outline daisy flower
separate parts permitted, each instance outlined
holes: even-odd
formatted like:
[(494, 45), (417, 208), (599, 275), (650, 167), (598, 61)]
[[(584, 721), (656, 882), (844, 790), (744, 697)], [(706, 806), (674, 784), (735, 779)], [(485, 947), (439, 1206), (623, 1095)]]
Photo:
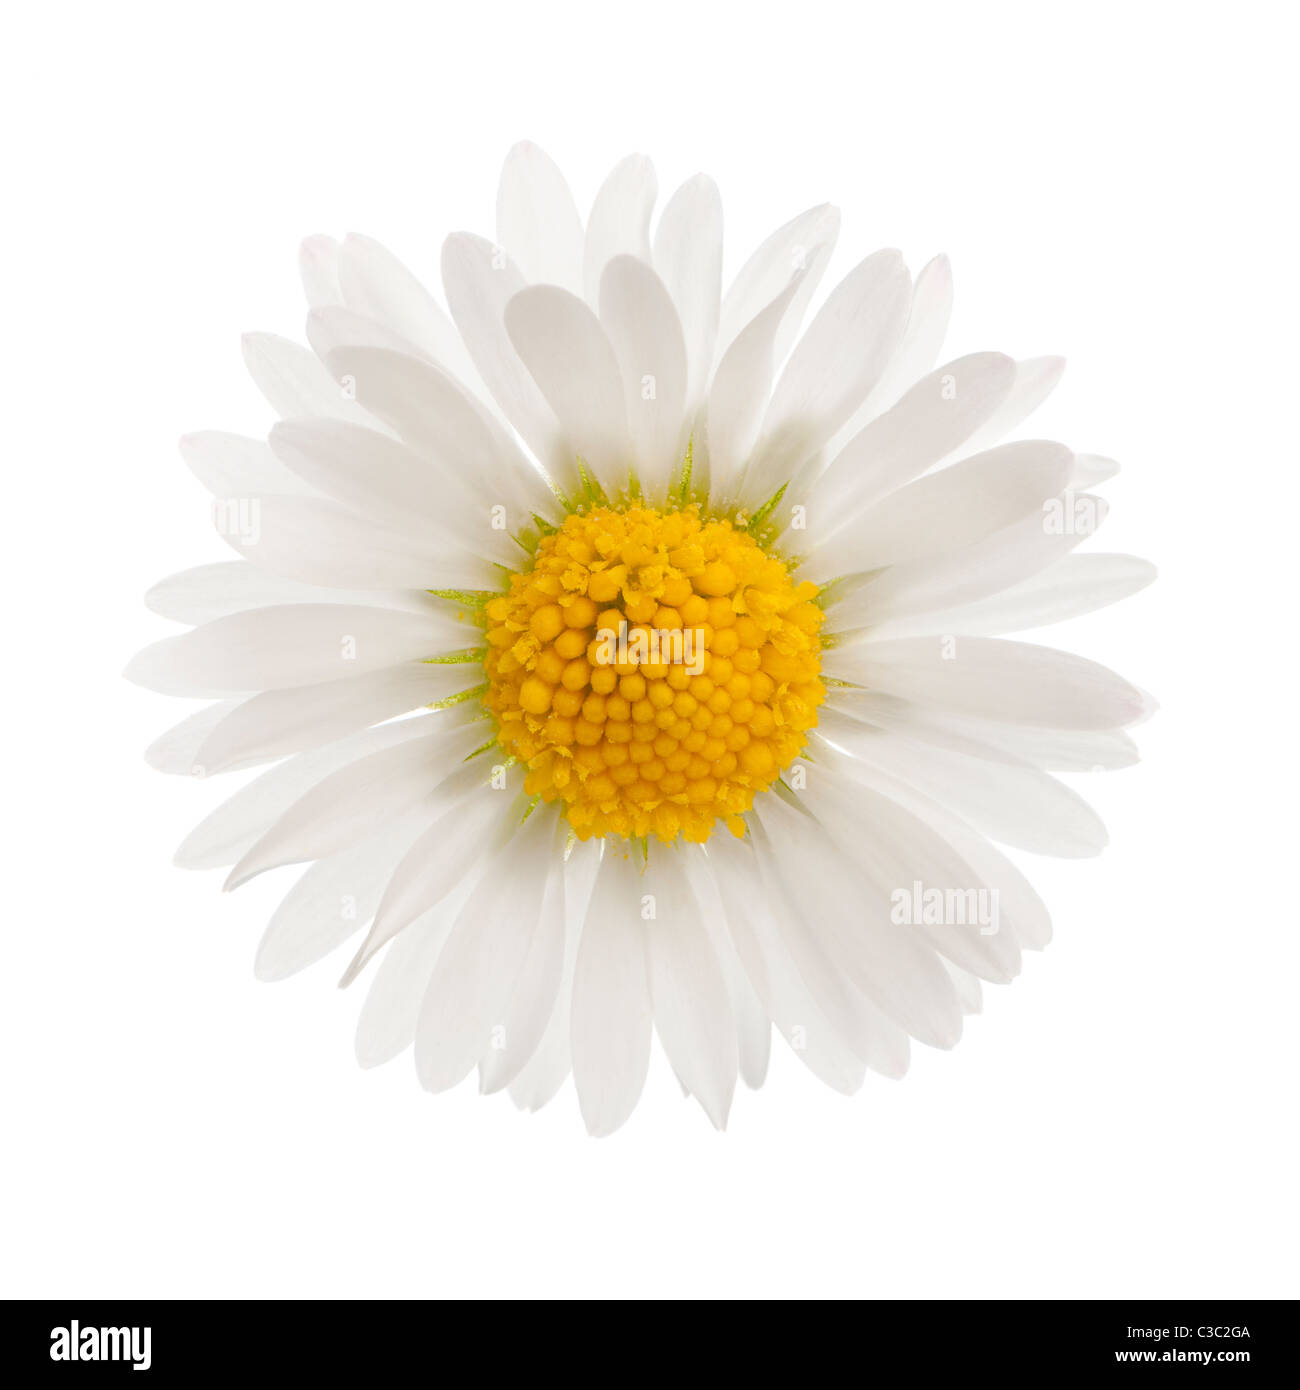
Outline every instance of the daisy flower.
[(525, 143), (509, 152), (499, 186), (496, 239), (456, 232), (441, 251), (446, 310), (387, 250), (363, 236), (309, 238), (302, 250), (309, 349), (264, 333), (245, 338), (245, 363), (278, 418), (265, 441), (209, 431), (182, 440), (182, 456), (213, 496), (217, 528), (241, 558), (172, 575), (148, 594), (150, 608), (191, 628), (141, 651), (127, 675), (153, 690), (212, 700), (153, 744), (148, 758), (163, 771), (209, 775), (270, 764), (189, 834), (176, 856), (183, 867), (229, 866), (228, 889), (285, 864), (307, 865), (274, 914), (256, 956), (259, 977), (282, 979), (359, 935), (344, 983), (372, 968), (356, 1045), (370, 1066), (411, 1048), (423, 1087), (441, 1092), (470, 1075), (529, 1110), (547, 1102), (572, 1072), (586, 1128), (605, 1135), (625, 1122), (642, 1092), (655, 1033), (677, 1078), (717, 1126), (725, 1125), (737, 1080), (763, 1082), (773, 1024), (812, 1073), (840, 1092), (907, 1069), (911, 1041), (951, 1048), (985, 981), (1005, 983), (1050, 935), (1046, 908), (1000, 846), (1064, 857), (1096, 854), (1106, 834), (1089, 806), (1051, 774), (1131, 764), (1143, 693), (1090, 660), (1006, 637), (1122, 599), (1153, 578), (1148, 564), (1124, 555), (1074, 552), (1106, 514), (1093, 489), (1115, 465), (1052, 441), (1011, 437), (1059, 380), (1062, 362), (979, 352), (938, 365), (952, 297), (948, 262), (940, 256), (912, 278), (898, 251), (876, 251), (810, 309), (839, 231), (833, 207), (814, 207), (771, 234), (722, 291), (722, 213), (715, 184), (699, 175), (672, 194), (650, 234), (657, 179), (646, 158), (624, 159), (602, 185), (584, 225), (560, 171)]

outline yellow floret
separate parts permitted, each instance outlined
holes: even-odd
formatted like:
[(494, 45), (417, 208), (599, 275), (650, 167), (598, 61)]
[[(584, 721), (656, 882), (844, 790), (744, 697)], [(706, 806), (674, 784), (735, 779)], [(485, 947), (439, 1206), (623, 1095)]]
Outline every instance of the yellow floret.
[(667, 512), (633, 505), (573, 514), (539, 543), (530, 569), (512, 576), (509, 592), (485, 604), (487, 705), (496, 718), (500, 745), (526, 765), (526, 791), (560, 805), (578, 836), (656, 837), (704, 842), (719, 825), (743, 837), (745, 812), (802, 750), (826, 694), (820, 677), (822, 612), (812, 601), (816, 586), (793, 581), (783, 562), (725, 519), (702, 519), (696, 506)]

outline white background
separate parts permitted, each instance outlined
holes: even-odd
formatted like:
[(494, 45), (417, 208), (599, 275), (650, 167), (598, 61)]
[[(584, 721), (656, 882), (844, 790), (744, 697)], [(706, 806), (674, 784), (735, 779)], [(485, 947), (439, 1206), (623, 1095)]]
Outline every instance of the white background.
[[(1285, 6), (731, 3), (227, 4), (32, 5), (6, 23), (3, 92), (5, 480), (6, 941), (1, 994), (3, 1292), (12, 1296), (1295, 1296), (1297, 888), (1295, 781), (1296, 396), (1295, 38)], [(1137, 769), (1087, 780), (1113, 841), (1099, 860), (1029, 865), (1056, 916), (1057, 941), (1008, 989), (991, 989), (955, 1053), (918, 1049), (910, 1076), (843, 1098), (821, 1088), (778, 1042), (767, 1087), (738, 1097), (727, 1134), (716, 1134), (657, 1059), (641, 1109), (613, 1140), (587, 1139), (570, 1089), (533, 1118), (473, 1090), (426, 1097), (407, 1058), (365, 1074), (350, 1052), (360, 994), (337, 992), (338, 958), (284, 985), (253, 982), (252, 951), (284, 879), (274, 874), (232, 896), (168, 863), (181, 834), (230, 789), (151, 773), (139, 753), (185, 706), (120, 681), (131, 652), (171, 630), (139, 603), (155, 578), (226, 554), (174, 441), (196, 427), (261, 432), (271, 421), (238, 361), (243, 329), (302, 335), (295, 246), (304, 233), (366, 230), (433, 278), (442, 236), (462, 227), (492, 235), (496, 175), (507, 147), (527, 135), (561, 161), (584, 209), (609, 166), (635, 148), (655, 157), (664, 193), (701, 168), (721, 183), (731, 271), (776, 223), (825, 198), (844, 208), (839, 272), (879, 245), (901, 246), (914, 269), (940, 249), (953, 256), (958, 294), (950, 351), (1063, 352), (1071, 366), (1034, 430), (1122, 460), (1101, 548), (1149, 555), (1163, 578), (1129, 603), (1043, 636), (1112, 664), (1162, 699)]]

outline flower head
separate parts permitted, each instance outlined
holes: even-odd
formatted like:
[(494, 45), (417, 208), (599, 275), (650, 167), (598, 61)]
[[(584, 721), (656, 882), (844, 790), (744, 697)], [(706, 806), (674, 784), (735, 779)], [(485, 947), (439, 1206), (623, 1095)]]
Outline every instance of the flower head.
[(897, 251), (869, 255), (828, 293), (800, 334), (839, 230), (834, 209), (815, 207), (769, 236), (721, 293), (721, 203), (709, 179), (688, 180), (649, 231), (656, 187), (650, 163), (634, 156), (613, 170), (584, 225), (558, 169), (526, 143), (506, 159), (495, 242), (460, 233), (445, 242), (441, 270), (449, 313), (383, 248), (361, 236), (303, 244), (310, 351), (266, 334), (245, 339), (247, 366), (279, 417), (266, 442), (210, 432), (183, 440), (183, 456), (213, 494), (218, 529), (242, 558), (165, 579), (148, 602), (192, 629), (142, 651), (128, 673), (153, 689), (217, 698), (149, 750), (164, 771), (216, 773), (270, 764), (185, 839), (180, 864), (231, 867), (228, 887), (285, 864), (309, 864), (275, 914), (257, 956), (263, 978), (287, 976), (365, 930), (344, 982), (382, 953), (360, 1021), (357, 1052), (370, 1065), (412, 1046), (423, 1085), (441, 1091), (471, 1073), (532, 1109), (553, 1096), (571, 1068), (588, 1129), (607, 1134), (636, 1106), (656, 1031), (678, 1079), (721, 1126), (737, 1079), (761, 1083), (773, 1024), (813, 1072), (841, 1091), (906, 1069), (910, 1039), (951, 1047), (985, 980), (1004, 983), (1050, 934), (1046, 910), (999, 844), (1070, 857), (1096, 853), (1106, 837), (1093, 812), (1050, 772), (1124, 766), (1136, 756), (1125, 732), (1149, 707), (1137, 689), (1086, 659), (1005, 637), (1124, 598), (1154, 573), (1132, 557), (1074, 552), (1105, 516), (1094, 487), (1114, 466), (1051, 441), (1008, 439), (1059, 379), (1060, 361), (975, 353), (937, 367), (952, 295), (947, 261), (934, 259), (913, 280)]

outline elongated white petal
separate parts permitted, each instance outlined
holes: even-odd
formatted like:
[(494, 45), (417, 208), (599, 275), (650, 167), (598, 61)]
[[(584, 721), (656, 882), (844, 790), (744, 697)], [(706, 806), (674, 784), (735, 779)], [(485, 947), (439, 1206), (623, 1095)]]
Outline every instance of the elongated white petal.
[(482, 387), (462, 340), (448, 317), (421, 282), (387, 249), (370, 238), (351, 233), (341, 244), (338, 263), (339, 285), (347, 308), (374, 321), (409, 342), (473, 391)]
[(770, 842), (781, 848), (771, 856), (771, 870), (784, 886), (787, 903), (821, 950), (883, 1013), (919, 1040), (938, 1047), (953, 1047), (961, 1034), (961, 1019), (951, 984), (932, 949), (920, 939), (899, 933), (889, 922), (889, 899), (875, 890), (851, 861), (834, 847), (817, 821), (774, 796), (764, 799), (760, 819)]
[(201, 869), (228, 866), (237, 861), (283, 813), (325, 777), (367, 755), (412, 740), (427, 737), (440, 713), (386, 724), (284, 760), (255, 778), (214, 810), (187, 836), (175, 854), (175, 863), (182, 868)]
[(441, 251), (444, 289), (451, 312), (476, 367), (500, 409), (547, 471), (560, 476), (572, 464), (555, 415), (510, 340), (505, 325), (505, 308), (512, 297), (525, 287), (525, 279), (500, 248), (467, 232), (449, 235)]
[(625, 485), (632, 456), (622, 378), (613, 347), (592, 310), (582, 300), (562, 289), (545, 285), (528, 287), (513, 298), (506, 307), (506, 328), (515, 347), (552, 408), (571, 447), (608, 492), (616, 492)]
[(454, 530), (427, 520), (404, 527), (370, 520), (325, 498), (264, 498), (246, 527), (223, 531), (223, 538), (243, 557), (275, 574), (304, 583), (351, 589), (434, 588), (485, 589), (498, 583), (497, 572), (489, 561), (463, 548)]
[(684, 846), (680, 859), (700, 911), (703, 926), (722, 973), (735, 1029), (740, 1079), (751, 1089), (758, 1089), (765, 1080), (770, 1060), (772, 1023), (750, 981), (727, 926), (726, 911), (715, 867), (705, 854), (702, 846)]
[(935, 631), (930, 615), (952, 612), (1006, 590), (1059, 562), (1106, 519), (1108, 508), (1103, 498), (1088, 496), (1076, 499), (1076, 505), (1086, 505), (1090, 519), (1088, 527), (1046, 528), (1044, 516), (1031, 516), (953, 554), (933, 556), (917, 562), (892, 566), (832, 606), (832, 627), (842, 630), (869, 623), (878, 637), (910, 635), (919, 628)]
[(163, 693), (192, 694), (214, 689), (236, 692), (312, 684), (438, 654), (439, 649), (450, 650), (462, 634), (450, 617), (351, 604), (289, 604), (243, 612), (217, 619), (187, 633), (157, 642), (137, 654), (123, 674), (132, 681)]
[(180, 572), (156, 583), (145, 595), (145, 604), (160, 616), (193, 625), (252, 609), (281, 604), (326, 603), (334, 604), (357, 603), (435, 615), (442, 610), (438, 601), (426, 593), (407, 590), (344, 590), (304, 584), (271, 574), (242, 559), (204, 565)]
[(744, 263), (722, 298), (716, 353), (719, 362), (738, 335), (795, 280), (797, 288), (787, 303), (786, 313), (775, 335), (774, 352), (778, 361), (784, 357), (829, 259), (839, 232), (840, 214), (831, 204), (823, 204), (804, 212), (773, 232)]
[(921, 938), (943, 957), (983, 980), (1006, 984), (1020, 972), (1020, 946), (1012, 929), (1003, 930), (997, 892), (951, 842), (918, 816), (887, 797), (850, 781), (820, 775), (821, 768), (812, 769), (802, 797), (841, 848), (854, 857), (869, 880), (890, 900), (890, 923)]
[[(1044, 903), (1022, 873), (997, 847), (944, 806), (908, 782), (834, 748), (822, 738), (815, 739), (817, 762), (834, 775), (864, 784), (916, 814), (933, 826), (985, 883), (997, 890), (1000, 925), (1011, 930), (1023, 949), (1041, 949), (1051, 938), (1051, 920)], [(971, 1009), (969, 1000), (963, 998), (964, 1012), (978, 1012), (979, 987), (973, 991), (977, 1007)]]
[(283, 417), (318, 415), (341, 418), (364, 424), (373, 423), (331, 375), (318, 358), (306, 348), (281, 337), (266, 333), (244, 334), (242, 345), (245, 363), (255, 383), (277, 414)]
[(584, 248), (584, 290), (588, 304), (594, 309), (598, 307), (601, 278), (608, 263), (617, 255), (631, 255), (649, 263), (651, 257), (649, 226), (657, 191), (657, 179), (652, 162), (643, 155), (633, 154), (621, 160), (610, 173), (596, 195), (586, 229)]
[(184, 436), (179, 443), (182, 458), (201, 483), (217, 498), (256, 498), (273, 495), (314, 495), (314, 489), (277, 459), (267, 442), (218, 431), (204, 431)]
[(1118, 730), (1056, 730), (1004, 724), (952, 714), (859, 687), (832, 687), (827, 703), (828, 709), (881, 729), (895, 729), (906, 737), (993, 761), (1028, 763), (1049, 771), (1101, 771), (1131, 766), (1138, 760), (1136, 747), (1129, 736)]
[(1005, 722), (1065, 729), (1110, 729), (1123, 727), (1143, 716), (1146, 702), (1138, 689), (1095, 662), (1054, 649), (997, 638), (937, 637), (885, 640), (832, 649), (824, 665), (827, 673), (904, 699), (927, 702), (959, 714)]
[[(785, 942), (773, 910), (779, 906), (764, 897), (753, 847), (728, 837), (716, 838), (708, 847), (708, 864), (718, 879), (729, 932), (752, 987), (763, 1008), (802, 1063), (833, 1089), (850, 1095), (860, 1087), (865, 1069), (864, 1062), (834, 1027), (813, 996)], [(894, 1029), (902, 1041), (902, 1052), (906, 1056), (906, 1037)]]
[(529, 282), (556, 284), (575, 293), (582, 293), (583, 223), (565, 179), (555, 164), (539, 147), (526, 140), (515, 145), (507, 155), (500, 179), (497, 200), (497, 240)]
[(373, 976), (357, 1021), (354, 1047), (358, 1063), (365, 1068), (382, 1065), (412, 1045), (424, 994), (445, 940), (467, 894), (455, 894), (445, 902), (419, 918), (389, 944)]
[(479, 501), (485, 524), (490, 524), (494, 507), (504, 508), (510, 532), (527, 524), (533, 512), (549, 510), (554, 500), (541, 474), (495, 428), (491, 420), (454, 379), (431, 363), (380, 348), (340, 348), (329, 355), (330, 369), (341, 379), (351, 382), (361, 403), (400, 435), (404, 443), (432, 461), (441, 477), (454, 471)]
[(331, 236), (315, 235), (306, 238), (301, 244), (299, 255), (299, 269), (305, 295), (310, 308), (315, 308), (342, 303), (338, 277), (339, 242)]
[(910, 303), (910, 278), (900, 253), (887, 249), (866, 258), (833, 290), (795, 347), (776, 385), (763, 424), (763, 434), (745, 477), (745, 495), (752, 503), (759, 503), (796, 474), (801, 464), (832, 437), (877, 382), (903, 334)]
[(1065, 371), (1065, 359), (1054, 355), (1018, 361), (1014, 384), (1001, 404), (969, 442), (969, 450), (981, 450), (989, 447), (1017, 429), (1046, 399), (1056, 387)]
[[(758, 815), (751, 820), (763, 900), (771, 912), (771, 929), (777, 954), (770, 959), (789, 957), (806, 985), (816, 1008), (813, 1017), (828, 1024), (829, 1036), (842, 1040), (858, 1061), (854, 1086), (860, 1084), (865, 1067), (894, 1080), (905, 1074), (910, 1060), (910, 1035), (847, 975), (834, 947), (823, 938), (825, 924), (818, 916), (808, 917), (802, 894), (793, 894), (786, 878), (777, 872), (779, 852)], [(812, 1023), (801, 1023), (794, 1039), (796, 1050), (811, 1049)]]
[(309, 311), (306, 322), (306, 337), (312, 349), (323, 362), (327, 361), (330, 353), (344, 347), (369, 347), (392, 351), (436, 363), (434, 356), (384, 324), (343, 305), (331, 305)]
[(642, 885), (631, 860), (608, 843), (606, 847), (579, 943), (572, 993), (570, 1030), (573, 1072), (584, 1122), (590, 1134), (603, 1137), (619, 1128), (630, 1115), (642, 1091), (649, 1064), (652, 1016), (646, 961), (646, 924), (642, 917)]
[(456, 887), (481, 872), (488, 855), (483, 851), (504, 843), (513, 827), (509, 820), (513, 788), (493, 786), (491, 760), (485, 755), (475, 759), (453, 779), (438, 816), (397, 866), (376, 912), (373, 926), (341, 979), (343, 986), (351, 983), (380, 948), (420, 916), (443, 901)]
[(208, 769), (199, 761), (198, 750), (214, 729), (243, 702), (238, 699), (213, 703), (190, 715), (153, 741), (145, 751), (145, 760), (155, 770), (173, 775), (204, 776)]
[(228, 892), (269, 869), (335, 854), (393, 818), (424, 804), (434, 804), (438, 789), (480, 740), (480, 731), (462, 725), (436, 722), (426, 739), (374, 752), (327, 776), (287, 809), (234, 866), (224, 885)]
[(469, 689), (482, 678), (478, 664), (412, 662), (316, 685), (265, 691), (238, 705), (209, 732), (195, 751), (195, 762), (211, 774), (299, 752)]
[(1014, 381), (1014, 361), (998, 353), (978, 353), (953, 361), (916, 384), (891, 408), (856, 434), (813, 483), (805, 512), (805, 535), (790, 533), (791, 542), (807, 552), (816, 549), (843, 528), (854, 526), (870, 504), (922, 474), (928, 467), (962, 445), (998, 405)]
[(255, 975), (262, 981), (284, 980), (322, 959), (362, 928), (371, 917), (391, 870), (424, 823), (419, 816), (408, 816), (389, 823), (311, 865), (280, 902), (260, 942), (254, 964)]
[(655, 1027), (676, 1075), (689, 1092), (696, 1097), (717, 1129), (725, 1127), (738, 1073), (737, 1036), (725, 979), (679, 855), (671, 852), (652, 859), (643, 885), (654, 900), (654, 919), (646, 932), (650, 985)]
[(1156, 568), (1144, 559), (1125, 555), (1090, 553), (1082, 555), (1069, 555), (1011, 588), (972, 604), (935, 613), (929, 613), (888, 625), (876, 635), (902, 636), (921, 631), (993, 636), (1020, 632), (1065, 621), (1122, 600), (1150, 584), (1156, 577)]
[[(555, 1010), (564, 971), (566, 940), (565, 872), (562, 854), (568, 823), (552, 814), (549, 827), (550, 845), (542, 892), (532, 884), (533, 895), (540, 903), (536, 926), (532, 932), (500, 1022), (479, 1059), (480, 1088), (486, 1095), (513, 1083), (540, 1048)], [(539, 809), (533, 815), (545, 819), (547, 814)], [(518, 872), (517, 865), (512, 864), (511, 871)]]
[(1091, 454), (1077, 454), (1075, 458), (1075, 467), (1071, 479), (1071, 487), (1077, 492), (1097, 486), (1115, 476), (1119, 471), (1120, 465), (1113, 460), (1102, 456)]
[(683, 332), (688, 362), (687, 407), (693, 412), (702, 399), (712, 365), (720, 311), (723, 225), (721, 200), (715, 183), (705, 175), (698, 175), (684, 183), (667, 202), (656, 229), (653, 246), (654, 263), (677, 308)]
[(503, 1044), (507, 1041), (509, 1004), (539, 924), (550, 880), (561, 874), (554, 857), (554, 817), (542, 811), (531, 816), (489, 865), (463, 907), (435, 967), (421, 1009), (415, 1040), (416, 1071), (424, 1088), (438, 1093), (460, 1083), (496, 1038)]
[(601, 858), (601, 843), (593, 839), (573, 846), (564, 866), (565, 916), (565, 936), (563, 960), (555, 1004), (543, 1035), (531, 1058), (509, 1086), (510, 1099), (521, 1109), (533, 1111), (542, 1107), (557, 1093), (570, 1072), (570, 1008), (578, 945)]
[(838, 576), (878, 569), (900, 562), (915, 563), (934, 555), (950, 555), (1032, 515), (1041, 516), (1044, 504), (1057, 497), (1067, 484), (1073, 456), (1066, 446), (1046, 441), (1026, 441), (1002, 446), (920, 479), (879, 500), (857, 524), (846, 526), (812, 554), (800, 573), (817, 582), (826, 582)]
[(470, 551), (500, 564), (517, 564), (522, 552), (510, 536), (486, 523), (481, 511), (475, 507), (473, 490), (463, 487), (458, 474), (438, 470), (430, 460), (391, 437), (341, 421), (311, 419), (279, 422), (271, 431), (268, 442), (284, 464), (318, 491), (353, 509), (366, 519), (400, 529), (415, 528), (455, 554)]
[(774, 369), (777, 333), (799, 286), (793, 281), (746, 326), (725, 351), (710, 389), (707, 411), (707, 425), (710, 485), (720, 504), (737, 496), (749, 454), (757, 437)]
[(665, 285), (651, 266), (631, 256), (619, 255), (608, 262), (602, 277), (600, 292), (600, 319), (615, 353), (622, 376), (629, 434), (643, 493), (654, 503), (662, 503), (671, 475), (684, 449), (684, 414), (687, 380), (686, 346), (677, 312)]
[(901, 341), (876, 385), (846, 425), (839, 438), (846, 441), (873, 418), (896, 403), (902, 394), (933, 369), (942, 348), (952, 311), (953, 287), (951, 266), (947, 256), (940, 254), (927, 263), (917, 275), (912, 291), (907, 323)]

